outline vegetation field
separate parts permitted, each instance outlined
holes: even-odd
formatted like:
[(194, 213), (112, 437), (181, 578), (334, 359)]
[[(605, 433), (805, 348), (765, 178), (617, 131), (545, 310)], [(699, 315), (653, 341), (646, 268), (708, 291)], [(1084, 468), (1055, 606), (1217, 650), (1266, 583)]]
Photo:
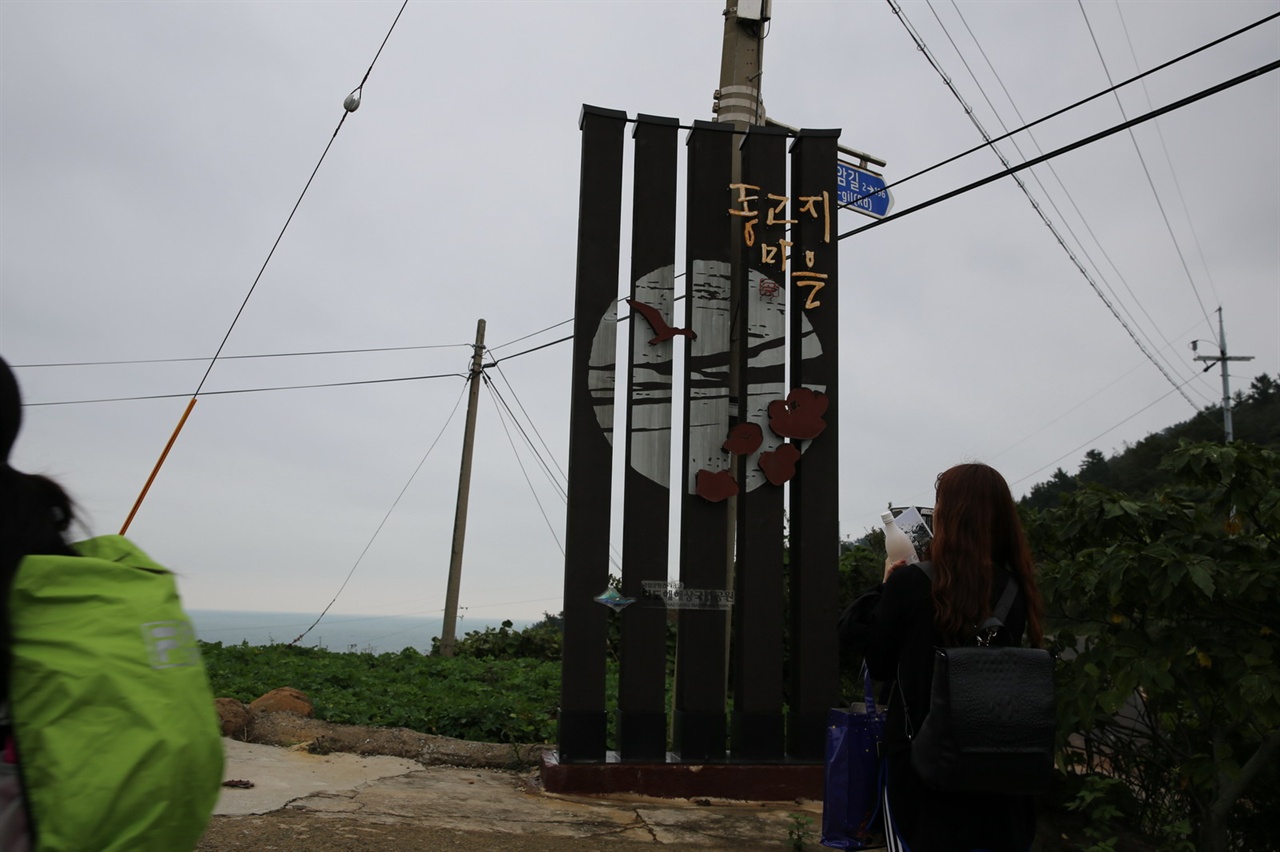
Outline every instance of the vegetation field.
[[(447, 659), (407, 649), (397, 653), (340, 653), (280, 644), (261, 646), (202, 643), (202, 649), (215, 694), (248, 702), (274, 688), (287, 685), (304, 691), (313, 702), (317, 717), (335, 723), (405, 727), (416, 731), (476, 741), (530, 743), (555, 741), (560, 677), (560, 663), (528, 658), (490, 659), (462, 656)], [(616, 680), (616, 666), (608, 674)]]

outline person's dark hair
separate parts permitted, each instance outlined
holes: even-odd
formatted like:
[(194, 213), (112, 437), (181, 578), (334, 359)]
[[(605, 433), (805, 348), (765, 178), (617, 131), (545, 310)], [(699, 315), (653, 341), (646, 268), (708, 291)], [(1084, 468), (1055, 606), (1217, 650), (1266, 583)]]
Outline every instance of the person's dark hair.
[(1039, 647), (1043, 638), (1041, 619), (1042, 602), (1035, 582), (1033, 559), (1009, 487), (1000, 473), (983, 463), (958, 464), (939, 475), (933, 518), (933, 538), (930, 553), (935, 569), (934, 595), (936, 628), (948, 639), (962, 638), (991, 614), (992, 581), (997, 566), (1009, 570), (1021, 589), (1027, 604), (1027, 632), (1033, 645)]
[(3, 460), (0, 464), (0, 695), (7, 693), (9, 661), (10, 633), (8, 597), (19, 563), (29, 554), (74, 554), (66, 539), (66, 533), (74, 519), (73, 503), (67, 493), (56, 483), (46, 477), (17, 471), (9, 463), (9, 456), (21, 424), (21, 398), (16, 379), (6, 361), (0, 357), (0, 448), (3, 452)]

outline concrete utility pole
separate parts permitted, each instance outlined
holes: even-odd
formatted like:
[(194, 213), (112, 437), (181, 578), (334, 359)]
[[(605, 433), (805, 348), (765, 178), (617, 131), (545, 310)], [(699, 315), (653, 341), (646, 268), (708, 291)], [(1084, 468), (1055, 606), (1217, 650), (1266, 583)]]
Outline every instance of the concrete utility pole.
[(463, 552), (464, 548), (479, 388), (481, 379), (486, 324), (484, 319), (478, 320), (470, 378), (469, 398), (465, 426), (449, 573), (441, 640), (439, 646), (440, 654), (445, 657), (453, 657), (456, 644), (456, 626)]
[[(1248, 361), (1253, 360), (1253, 356), (1228, 356), (1222, 308), (1220, 306), (1216, 311), (1219, 317), (1219, 339), (1218, 344), (1219, 354), (1211, 356), (1196, 355), (1193, 360), (1209, 362), (1205, 368), (1205, 372), (1212, 368), (1214, 362), (1220, 364), (1223, 393), (1222, 403), (1225, 437), (1225, 443), (1233, 442), (1233, 431), (1230, 390), (1229, 385), (1228, 361)], [(1191, 345), (1194, 351), (1197, 341), (1193, 341)]]
[(763, 42), (764, 30), (770, 18), (771, 0), (727, 0), (724, 13), (725, 21), (720, 86), (716, 91), (713, 110), (717, 115), (717, 121), (734, 123), (740, 130), (748, 125), (765, 124), (765, 113), (760, 93)]
[[(720, 87), (715, 91), (713, 108), (717, 122), (732, 124), (735, 130), (745, 131), (748, 126), (765, 124), (765, 113), (761, 92), (763, 40), (770, 16), (771, 0), (726, 0)], [(743, 389), (739, 360), (742, 344), (736, 322), (731, 330), (729, 379), (731, 398), (731, 422), (742, 422), (746, 397)], [(744, 249), (738, 235), (739, 223), (731, 220), (733, 254), (731, 258), (732, 299), (737, 303), (744, 297), (746, 271)], [(736, 587), (737, 497), (728, 500), (726, 540), (727, 589)], [(742, 178), (742, 151), (736, 144), (732, 150), (731, 180), (737, 184)], [(732, 619), (725, 619), (725, 649), (731, 646)], [(745, 485), (742, 461), (735, 463), (734, 478)], [(729, 678), (728, 662), (730, 655), (726, 650), (724, 678), (727, 686)], [(733, 310), (745, 310), (745, 306), (739, 303)]]

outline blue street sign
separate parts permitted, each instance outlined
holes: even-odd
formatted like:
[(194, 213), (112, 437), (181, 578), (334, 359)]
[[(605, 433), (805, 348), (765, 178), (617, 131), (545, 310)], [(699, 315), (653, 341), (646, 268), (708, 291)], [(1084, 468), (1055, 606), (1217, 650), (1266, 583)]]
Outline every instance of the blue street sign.
[(838, 165), (837, 186), (837, 201), (840, 206), (874, 218), (882, 218), (888, 214), (893, 205), (892, 193), (885, 189), (886, 184), (882, 177), (851, 164), (840, 161)]

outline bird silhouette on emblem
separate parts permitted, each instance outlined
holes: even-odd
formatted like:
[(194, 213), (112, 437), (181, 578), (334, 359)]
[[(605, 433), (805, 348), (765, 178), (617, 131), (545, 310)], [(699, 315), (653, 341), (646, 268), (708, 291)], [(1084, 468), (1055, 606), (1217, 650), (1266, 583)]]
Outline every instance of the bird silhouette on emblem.
[(688, 336), (692, 340), (696, 340), (698, 335), (690, 329), (674, 328), (667, 323), (658, 309), (639, 301), (629, 298), (625, 301), (634, 310), (639, 312), (646, 320), (656, 336), (647, 342), (652, 345), (671, 339), (678, 335)]

